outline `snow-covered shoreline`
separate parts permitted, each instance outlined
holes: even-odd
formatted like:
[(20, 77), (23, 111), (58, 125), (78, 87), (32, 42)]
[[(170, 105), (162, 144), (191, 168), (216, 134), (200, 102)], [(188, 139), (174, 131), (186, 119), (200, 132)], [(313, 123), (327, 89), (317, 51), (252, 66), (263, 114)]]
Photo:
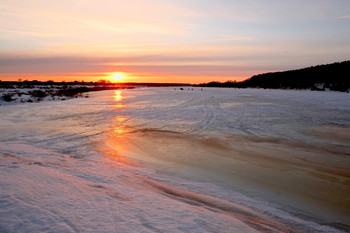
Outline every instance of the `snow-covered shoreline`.
[[(36, 103), (44, 101), (66, 100), (68, 99), (80, 97), (88, 97), (88, 94), (84, 94), (78, 92), (73, 95), (68, 95), (62, 91), (64, 87), (58, 86), (53, 87), (43, 86), (36, 86), (32, 88), (0, 88), (0, 105), (4, 105), (24, 103)], [(66, 87), (66, 89), (70, 89), (73, 90), (73, 87)]]

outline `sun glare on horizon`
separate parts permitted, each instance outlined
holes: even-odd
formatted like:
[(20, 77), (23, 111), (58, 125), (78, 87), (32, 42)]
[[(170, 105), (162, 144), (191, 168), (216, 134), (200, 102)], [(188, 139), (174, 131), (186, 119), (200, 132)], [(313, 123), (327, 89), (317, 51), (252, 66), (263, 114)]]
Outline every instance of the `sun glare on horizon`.
[(116, 72), (118, 73), (111, 73), (111, 81), (118, 82), (124, 81), (124, 80), (126, 76), (126, 74), (121, 72)]

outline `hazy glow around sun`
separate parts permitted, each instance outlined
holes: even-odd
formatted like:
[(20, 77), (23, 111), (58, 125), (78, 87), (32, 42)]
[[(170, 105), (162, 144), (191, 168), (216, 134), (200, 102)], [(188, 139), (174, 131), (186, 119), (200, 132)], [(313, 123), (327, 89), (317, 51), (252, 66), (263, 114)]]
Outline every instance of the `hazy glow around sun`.
[(118, 72), (116, 73), (112, 73), (111, 76), (112, 81), (114, 81), (119, 82), (124, 80), (126, 75), (125, 73)]

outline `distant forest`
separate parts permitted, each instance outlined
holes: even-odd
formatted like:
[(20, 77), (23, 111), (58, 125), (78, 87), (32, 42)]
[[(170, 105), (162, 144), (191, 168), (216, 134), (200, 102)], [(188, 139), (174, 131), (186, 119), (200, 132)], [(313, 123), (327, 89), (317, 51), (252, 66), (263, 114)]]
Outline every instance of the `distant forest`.
[(255, 75), (244, 81), (240, 82), (228, 81), (223, 83), (219, 82), (212, 82), (204, 84), (200, 84), (199, 86), (208, 87), (224, 87), (247, 88), (249, 87), (254, 88), (288, 89), (306, 89), (322, 91), (325, 90), (348, 92), (350, 88), (350, 61), (345, 61), (324, 65), (320, 65), (296, 70), (292, 70), (280, 72), (274, 72)]

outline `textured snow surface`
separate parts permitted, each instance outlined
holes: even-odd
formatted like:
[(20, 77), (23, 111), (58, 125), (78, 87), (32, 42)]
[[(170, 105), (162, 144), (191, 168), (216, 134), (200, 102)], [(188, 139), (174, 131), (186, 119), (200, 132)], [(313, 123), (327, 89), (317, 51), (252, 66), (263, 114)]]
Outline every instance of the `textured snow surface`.
[[(214, 153), (222, 147), (216, 144), (216, 140), (228, 143), (228, 151), (234, 150), (237, 144), (230, 144), (232, 139), (243, 138), (239, 143), (249, 145), (258, 138), (284, 139), (297, 144), (303, 142), (335, 156), (334, 160), (340, 161), (339, 169), (349, 168), (349, 143), (346, 129), (350, 129), (350, 94), (327, 92), (215, 89), (174, 90), (174, 88), (146, 88), (129, 90), (96, 92), (91, 94), (89, 99), (75, 99), (62, 102), (30, 103), (0, 106), (0, 232), (299, 232), (343, 232), (345, 220), (324, 219), (291, 211), (290, 206), (273, 203), (270, 199), (258, 198), (259, 194), (245, 193), (250, 183), (244, 179), (235, 181), (235, 174), (219, 173), (227, 168), (224, 163), (246, 166), (247, 161), (231, 158), (221, 163)], [(183, 153), (171, 158), (170, 150)], [(204, 151), (214, 151), (212, 160)], [(341, 179), (345, 183), (350, 180), (345, 174)], [(338, 132), (341, 127), (345, 133)], [(157, 153), (165, 155), (154, 157)], [(325, 158), (315, 160), (324, 162)], [(336, 228), (338, 221), (341, 227)]]

